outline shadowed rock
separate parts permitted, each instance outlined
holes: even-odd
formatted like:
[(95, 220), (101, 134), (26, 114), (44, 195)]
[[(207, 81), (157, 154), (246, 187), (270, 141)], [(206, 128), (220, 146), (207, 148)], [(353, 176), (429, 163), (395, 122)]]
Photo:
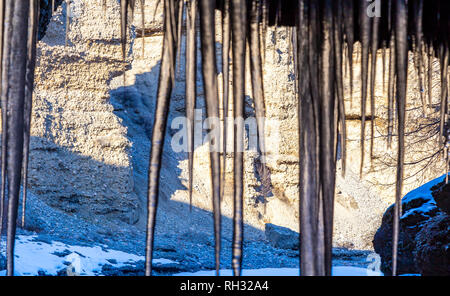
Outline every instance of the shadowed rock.
[(436, 204), (440, 209), (448, 214), (450, 214), (450, 186), (449, 184), (445, 184), (445, 182), (442, 182), (431, 189), (435, 189), (432, 193), (433, 197), (436, 202)]
[(441, 213), (427, 222), (422, 229), (416, 236), (416, 243), (414, 255), (414, 259), (418, 270), (424, 276), (450, 276), (450, 216), (444, 213)]
[(299, 234), (296, 232), (288, 228), (279, 226), (269, 223), (265, 224), (265, 234), (267, 239), (271, 244), (273, 246), (277, 248), (284, 249), (292, 249), (297, 250), (299, 247)]

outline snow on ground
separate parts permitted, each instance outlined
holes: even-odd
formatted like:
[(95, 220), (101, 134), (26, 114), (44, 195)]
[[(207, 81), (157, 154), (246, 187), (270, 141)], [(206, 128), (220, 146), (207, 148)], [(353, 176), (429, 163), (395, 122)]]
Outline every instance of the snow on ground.
[[(135, 262), (144, 260), (144, 257), (131, 254), (120, 251), (108, 249), (104, 247), (96, 246), (92, 247), (68, 245), (60, 242), (52, 241), (51, 243), (38, 240), (36, 236), (25, 236), (19, 235), (16, 240), (15, 251), (15, 274), (24, 276), (41, 275), (56, 275), (61, 271), (65, 271), (74, 274), (90, 276), (99, 275), (103, 265), (108, 264), (116, 267), (120, 267)], [(152, 264), (176, 264), (176, 262), (166, 259), (154, 259)], [(4, 269), (0, 275), (5, 275)]]
[[(66, 244), (61, 242), (40, 240), (38, 236), (34, 235), (29, 236), (19, 235), (16, 240), (15, 253), (15, 274), (23, 276), (46, 275), (56, 275), (60, 274), (90, 276), (101, 275), (102, 266), (107, 264), (118, 267), (144, 260), (145, 257), (106, 248), (105, 246), (79, 246)], [(253, 269), (243, 270), (243, 276), (298, 276), (300, 271), (296, 268), (264, 268), (262, 269)], [(380, 276), (384, 274), (360, 267), (339, 266), (335, 266), (332, 271), (334, 276), (367, 276), (373, 275)], [(206, 270), (192, 273), (187, 272), (174, 274), (176, 276), (215, 276), (215, 270)], [(153, 264), (177, 264), (177, 262), (167, 259), (153, 259)], [(232, 270), (222, 270), (220, 275), (227, 276), (232, 276)], [(5, 269), (0, 274), (5, 276)]]
[[(253, 269), (243, 270), (242, 273), (243, 276), (299, 276), (299, 269), (295, 268), (265, 268), (261, 269)], [(332, 268), (332, 275), (335, 276), (383, 276), (383, 273), (364, 268), (345, 266), (336, 266)], [(215, 276), (215, 270), (209, 270), (207, 271), (201, 271), (192, 273), (186, 272), (175, 274), (173, 276)], [(233, 276), (232, 270), (226, 269), (228, 270), (221, 270), (220, 273), (221, 276)]]

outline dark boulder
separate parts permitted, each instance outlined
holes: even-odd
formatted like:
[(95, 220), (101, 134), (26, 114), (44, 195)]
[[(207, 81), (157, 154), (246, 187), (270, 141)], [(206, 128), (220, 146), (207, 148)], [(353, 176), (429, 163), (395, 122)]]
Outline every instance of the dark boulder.
[(447, 213), (448, 214), (450, 214), (450, 184), (445, 184), (445, 182), (442, 182), (432, 188), (433, 191), (432, 194), (437, 206), (443, 211)]
[(425, 224), (421, 231), (416, 235), (416, 246), (414, 255), (416, 266), (420, 274), (427, 276), (450, 276), (450, 216), (446, 214), (442, 213), (429, 220), (429, 222)]
[[(447, 215), (442, 209), (438, 207), (437, 202), (433, 197), (441, 194), (443, 188), (448, 189), (441, 183), (437, 182), (443, 178), (439, 178), (428, 183), (407, 194), (402, 200), (402, 213), (400, 219), (398, 254), (397, 267), (398, 274), (432, 274), (432, 267), (434, 260), (442, 260), (441, 264), (447, 267), (436, 267), (437, 270), (448, 268), (449, 264), (444, 259), (448, 260), (446, 245), (448, 242), (442, 236), (449, 236), (448, 229), (449, 225)], [(394, 205), (390, 205), (383, 216), (381, 225), (374, 236), (373, 243), (375, 252), (379, 254), (381, 258), (381, 270), (386, 275), (392, 275), (392, 243), (393, 223)], [(438, 229), (436, 223), (440, 225)]]

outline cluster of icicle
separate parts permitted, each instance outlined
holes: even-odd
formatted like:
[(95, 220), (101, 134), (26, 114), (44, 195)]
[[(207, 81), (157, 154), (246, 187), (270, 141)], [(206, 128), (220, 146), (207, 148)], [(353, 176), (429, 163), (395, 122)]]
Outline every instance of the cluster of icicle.
[[(394, 121), (396, 121), (398, 145), (396, 195), (393, 242), (393, 272), (395, 276), (403, 176), (408, 50), (413, 50), (421, 89), (428, 85), (428, 95), (421, 91), (424, 114), (431, 110), (431, 60), (438, 58), (441, 69), (440, 132), (440, 145), (444, 147), (447, 141), (446, 122), (448, 117), (449, 13), (449, 0), (389, 0), (369, 2), (365, 0), (217, 0), (160, 0), (164, 13), (164, 36), (149, 166), (147, 239), (145, 274), (151, 275), (161, 160), (170, 100), (175, 77), (175, 67), (181, 43), (183, 22), (186, 22), (186, 118), (193, 123), (196, 96), (196, 49), (200, 46), (202, 58), (202, 73), (208, 117), (219, 118), (219, 103), (215, 22), (215, 9), (221, 10), (222, 47), (223, 91), (223, 116), (227, 117), (229, 98), (233, 99), (233, 118), (244, 118), (245, 65), (246, 45), (250, 51), (250, 67), (253, 97), (257, 122), (260, 151), (264, 151), (264, 94), (262, 70), (265, 56), (265, 37), (268, 26), (288, 26), (290, 31), (290, 52), (294, 61), (298, 100), (300, 153), (300, 262), (302, 275), (331, 275), (331, 265), (334, 193), (337, 155), (337, 146), (341, 145), (343, 174), (345, 171), (345, 145), (346, 141), (343, 69), (348, 68), (352, 85), (352, 55), (355, 41), (361, 42), (361, 174), (364, 161), (364, 149), (367, 94), (369, 92), (371, 115), (375, 111), (374, 88), (377, 50), (382, 50), (383, 65), (389, 64), (380, 71), (388, 71), (388, 144), (394, 137)], [(1, 54), (2, 160), (1, 215), (6, 217), (7, 235), (7, 273), (12, 276), (14, 268), (13, 261), (14, 242), (21, 178), (24, 190), (22, 224), (24, 220), (30, 122), (39, 7), (39, 1), (0, 0)], [(233, 222), (232, 265), (235, 276), (241, 273), (243, 246), (243, 151), (244, 139), (244, 121), (236, 120), (234, 128), (233, 178), (234, 211)], [(215, 266), (218, 274), (220, 266), (221, 224), (220, 202), (224, 191), (224, 157), (220, 160), (220, 152), (212, 151), (210, 155), (215, 246)], [(133, 15), (137, 0), (121, 0), (121, 30), (122, 53), (125, 60), (128, 20), (128, 14)], [(193, 152), (193, 124), (188, 130), (189, 195), (192, 200)], [(374, 124), (371, 120), (370, 157), (372, 157)], [(142, 12), (142, 35), (144, 35), (144, 0), (140, 0)], [(371, 16), (368, 8), (375, 3), (377, 11)], [(99, 4), (106, 8), (108, 0), (101, 0)], [(233, 86), (229, 82), (230, 69), (233, 76)], [(216, 138), (210, 142), (221, 142)], [(222, 141), (225, 148), (227, 139)]]

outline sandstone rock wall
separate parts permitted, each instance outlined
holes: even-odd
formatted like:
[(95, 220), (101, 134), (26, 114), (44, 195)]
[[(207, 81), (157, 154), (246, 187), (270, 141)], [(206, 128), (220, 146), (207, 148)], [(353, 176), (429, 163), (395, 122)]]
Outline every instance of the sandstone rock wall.
[[(130, 29), (126, 67), (121, 63), (119, 1), (109, 1), (105, 16), (100, 1), (77, 0), (73, 3), (68, 47), (64, 47), (65, 5), (52, 19), (47, 34), (38, 47), (38, 66), (36, 72), (36, 90), (33, 110), (32, 145), (30, 164), (30, 189), (50, 205), (88, 218), (94, 215), (111, 219), (117, 218), (133, 223), (145, 217), (145, 207), (148, 157), (162, 42), (162, 6), (154, 13), (156, 1), (146, 1), (146, 38), (135, 38), (141, 26), (141, 12), (137, 9)], [(284, 28), (267, 31), (264, 76), (266, 107), (266, 144), (268, 148), (268, 166), (271, 171), (271, 192), (265, 199), (261, 192), (261, 182), (258, 172), (258, 154), (254, 151), (246, 151), (245, 156), (245, 222), (262, 230), (266, 222), (298, 230), (298, 125), (293, 62), (287, 53), (289, 32)], [(335, 214), (335, 245), (356, 248), (371, 248), (371, 240), (380, 223), (382, 214), (394, 197), (396, 147), (386, 148), (386, 129), (387, 83), (383, 89), (382, 74), (377, 76), (376, 91), (375, 136), (374, 161), (368, 161), (369, 149), (370, 120), (367, 121), (366, 159), (363, 178), (359, 179), (360, 142), (359, 59), (357, 49), (354, 54), (354, 87), (352, 101), (348, 83), (345, 88), (348, 138), (347, 174), (343, 177), (338, 169)], [(442, 166), (433, 155), (435, 147), (435, 137), (426, 138), (435, 131), (436, 107), (429, 118), (424, 118), (419, 107), (418, 86), (415, 69), (411, 65), (408, 92), (407, 130), (420, 132), (407, 137), (407, 161), (404, 193), (441, 174)], [(174, 118), (184, 114), (184, 58), (178, 65), (163, 159), (161, 190), (163, 198), (187, 203), (187, 154), (173, 151), (171, 146), (172, 136), (179, 130), (170, 126)], [(208, 145), (200, 144), (195, 151), (194, 206), (211, 211)], [(203, 93), (199, 58), (197, 104), (205, 116)], [(228, 191), (221, 207), (225, 216), (232, 217), (232, 193)], [(232, 162), (229, 154), (227, 160), (227, 189), (232, 185)], [(252, 114), (251, 85), (247, 83), (247, 114)], [(433, 91), (433, 103), (438, 101), (439, 85)], [(381, 51), (377, 63), (378, 70), (382, 68)], [(221, 36), (217, 36), (217, 47), (220, 51)], [(436, 79), (439, 68), (434, 64)], [(140, 220), (140, 226), (145, 225), (145, 218)], [(221, 81), (221, 70), (219, 65), (219, 86)], [(125, 80), (121, 73), (126, 68)], [(234, 107), (230, 104), (229, 115)], [(196, 124), (202, 123), (198, 117)]]
[(65, 35), (66, 25), (65, 18), (66, 6), (59, 7), (50, 23), (45, 36), (38, 44), (32, 121), (29, 184), (30, 189), (52, 206), (89, 219), (97, 215), (111, 215), (116, 218), (132, 223), (136, 222), (138, 215), (137, 198), (134, 189), (129, 152), (129, 141), (126, 136), (126, 129), (114, 113), (112, 105), (109, 103), (108, 82), (111, 78), (121, 73), (123, 67), (118, 39), (120, 34), (119, 13), (119, 5), (115, 1), (109, 2), (106, 18), (98, 1), (73, 1), (71, 9), (71, 22), (69, 28), (69, 44), (65, 48)]

